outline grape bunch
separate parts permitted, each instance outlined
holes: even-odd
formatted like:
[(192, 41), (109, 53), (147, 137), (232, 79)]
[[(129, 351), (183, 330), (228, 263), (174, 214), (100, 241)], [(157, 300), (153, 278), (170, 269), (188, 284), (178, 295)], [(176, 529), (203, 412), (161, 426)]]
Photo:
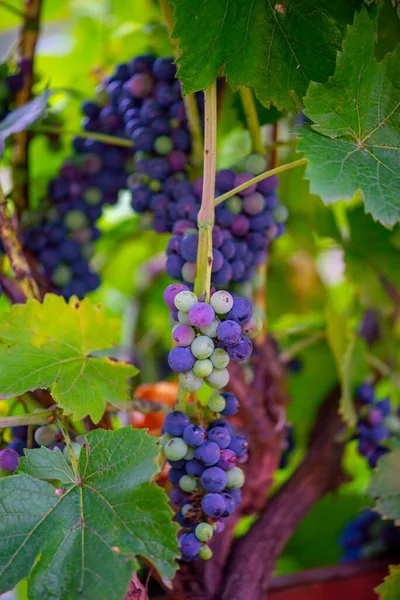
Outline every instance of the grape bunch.
[(51, 288), (59, 290), (66, 299), (73, 295), (80, 297), (100, 286), (100, 277), (90, 268), (89, 261), (94, 252), (93, 244), (100, 235), (96, 222), (102, 214), (102, 206), (116, 204), (120, 191), (129, 187), (146, 171), (145, 182), (155, 190), (161, 188), (161, 181), (170, 173), (184, 181), (190, 143), (179, 81), (174, 79), (176, 70), (172, 58), (156, 58), (150, 54), (135, 57), (132, 61), (118, 65), (111, 76), (106, 78), (99, 87), (96, 100), (84, 102), (82, 106), (83, 117), (82, 126), (85, 131), (116, 136), (132, 141), (133, 147), (113, 145), (95, 139), (75, 138), (73, 144), (74, 154), (64, 162), (57, 177), (50, 182), (46, 201), (41, 203), (46, 207), (38, 213), (27, 216), (23, 244), (36, 258)]
[(238, 297), (233, 298), (229, 292), (221, 290), (212, 294), (209, 303), (202, 301), (183, 284), (170, 284), (164, 292), (164, 300), (171, 312), (171, 316), (177, 323), (173, 329), (172, 336), (176, 346), (169, 353), (168, 360), (170, 368), (179, 375), (179, 384), (185, 392), (197, 392), (205, 381), (211, 388), (218, 389), (225, 387), (229, 380), (228, 365), (231, 360), (240, 362), (249, 358), (253, 350), (252, 339), (258, 335), (262, 328), (262, 320), (252, 314), (252, 305), (246, 298)]
[[(242, 282), (250, 280), (254, 275), (255, 267), (266, 261), (269, 243), (284, 232), (287, 209), (278, 203), (276, 192), (277, 178), (271, 177), (247, 188), (216, 207), (213, 235), (213, 250), (212, 283), (218, 287), (226, 285), (231, 282)], [(148, 187), (142, 185), (133, 189), (133, 207), (137, 210), (138, 203), (143, 202), (139, 207), (139, 212), (151, 211), (153, 215), (153, 228), (159, 232), (173, 231), (167, 249), (167, 272), (173, 278), (192, 285), (196, 274), (196, 259), (198, 243), (197, 216), (200, 205), (202, 186), (201, 177), (192, 185), (188, 181), (172, 176), (163, 181), (160, 193), (154, 195)], [(216, 173), (216, 197), (252, 178), (252, 174), (247, 172), (236, 173), (226, 169)]]
[(400, 421), (398, 415), (393, 413), (390, 398), (379, 400), (376, 397), (374, 388), (370, 384), (366, 383), (359, 386), (357, 393), (358, 420), (354, 437), (358, 441), (358, 450), (361, 455), (367, 458), (369, 465), (373, 468), (375, 467), (379, 458), (388, 452), (389, 448), (383, 443), (392, 437), (400, 434)]
[(346, 562), (354, 560), (378, 557), (390, 557), (392, 558), (400, 556), (400, 529), (396, 527), (393, 521), (382, 520), (379, 514), (369, 509), (365, 509), (355, 518), (346, 524), (339, 539), (339, 544), (342, 550), (342, 560)]
[[(28, 426), (22, 425), (13, 427), (9, 430), (12, 438), (5, 449), (0, 449), (0, 469), (8, 472), (12, 472), (18, 467), (19, 457), (24, 456), (24, 449), (29, 447), (28, 440)], [(56, 424), (50, 424), (37, 427), (34, 431), (31, 448), (37, 448), (44, 446), (53, 451), (56, 447), (62, 452), (70, 463), (70, 456), (69, 449), (66, 445), (62, 431), (58, 428)], [(69, 434), (72, 440), (72, 448), (77, 458), (78, 457), (82, 446), (83, 439), (74, 437), (76, 436), (72, 430)]]
[[(225, 519), (232, 514), (241, 501), (241, 489), (245, 480), (243, 470), (236, 465), (247, 461), (248, 442), (246, 438), (240, 435), (236, 435), (230, 423), (222, 418), (217, 418), (209, 423), (207, 428), (197, 424), (192, 424), (188, 415), (180, 411), (174, 411), (165, 416), (161, 446), (171, 468), (168, 474), (168, 478), (173, 487), (170, 497), (172, 502), (179, 508), (175, 518), (183, 529), (180, 539), (180, 549), (182, 560), (189, 562), (199, 557), (206, 560), (212, 557), (212, 552), (207, 544), (213, 536), (223, 531)], [(214, 411), (226, 416), (231, 416), (238, 411), (238, 399), (231, 393), (214, 394), (215, 401), (208, 404), (224, 408)]]

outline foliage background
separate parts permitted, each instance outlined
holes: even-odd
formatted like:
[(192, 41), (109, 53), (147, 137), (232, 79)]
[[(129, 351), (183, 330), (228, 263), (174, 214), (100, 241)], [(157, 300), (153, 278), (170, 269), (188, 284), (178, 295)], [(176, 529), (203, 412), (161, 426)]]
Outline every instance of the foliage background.
[[(290, 350), (296, 342), (325, 329), (332, 316), (325, 309), (327, 303), (336, 315), (357, 329), (366, 309), (374, 307), (383, 324), (392, 304), (382, 277), (399, 288), (400, 229), (385, 230), (365, 214), (357, 196), (348, 204), (344, 201), (326, 208), (319, 198), (310, 194), (301, 169), (295, 169), (280, 176), (279, 200), (289, 208), (288, 232), (273, 245), (268, 274), (268, 324), (283, 350)], [(171, 54), (171, 46), (155, 0), (50, 0), (44, 3), (43, 27), (38, 48), (36, 65), (39, 76), (34, 89), (39, 92), (49, 85), (58, 92), (51, 99), (52, 111), (62, 119), (64, 130), (80, 131), (80, 102), (93, 96), (96, 85), (116, 64), (148, 50), (166, 56)], [(122, 193), (119, 205), (105, 210), (101, 223), (103, 235), (97, 244), (95, 263), (102, 273), (103, 285), (90, 297), (104, 305), (107, 314), (120, 318), (123, 343), (117, 350), (119, 357), (131, 356), (141, 372), (135, 382), (157, 381), (168, 376), (166, 357), (170, 341), (168, 314), (162, 302), (162, 290), (169, 281), (164, 274), (152, 275), (153, 268), (167, 244), (167, 236), (141, 230), (126, 197)], [(355, 516), (367, 502), (365, 494), (369, 474), (365, 462), (355, 451), (355, 441), (347, 446), (345, 465), (350, 481), (333, 494), (317, 503), (288, 544), (278, 563), (277, 572), (281, 574), (337, 562), (340, 554), (337, 540), (344, 523)], [(290, 396), (289, 419), (294, 423), (297, 447), (288, 467), (278, 473), (275, 489), (287, 478), (304, 455), (307, 436), (320, 402), (338, 380), (337, 367), (327, 339), (322, 338), (300, 354), (303, 371), (288, 374)], [(236, 96), (227, 90), (218, 132), (218, 166), (232, 165), (250, 150), (250, 141)], [(47, 183), (70, 152), (71, 135), (62, 135), (60, 151), (54, 153), (43, 135), (37, 135), (31, 145), (32, 198), (35, 206), (44, 195)], [(380, 59), (399, 40), (400, 24), (389, 0), (380, 17), (380, 35), (376, 52)], [(15, 48), (20, 18), (0, 6), (0, 55), (2, 59)], [(389, 350), (393, 359), (393, 376), (380, 382), (381, 395), (390, 392), (398, 399), (396, 355), (400, 332), (398, 327), (388, 332), (386, 348), (376, 347), (373, 352), (384, 355)], [(281, 136), (288, 138), (296, 118), (286, 117), (281, 126)], [(267, 123), (277, 114), (260, 108), (262, 122)], [(1, 170), (1, 180), (8, 180), (7, 154)], [(246, 531), (250, 520), (243, 520), (238, 526), (238, 536)], [(280, 158), (288, 161), (295, 150), (283, 150)], [(8, 308), (4, 294), (0, 300), (0, 313)], [(18, 0), (10, 0), (10, 4), (20, 9)], [(265, 136), (271, 135), (266, 125)]]

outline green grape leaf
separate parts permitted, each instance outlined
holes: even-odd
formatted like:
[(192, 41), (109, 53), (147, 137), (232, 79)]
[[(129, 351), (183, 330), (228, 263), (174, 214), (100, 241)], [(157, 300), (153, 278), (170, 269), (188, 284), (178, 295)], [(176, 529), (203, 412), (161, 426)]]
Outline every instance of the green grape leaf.
[[(143, 556), (155, 566), (167, 584), (173, 576), (177, 566), (177, 525), (173, 523), (165, 492), (150, 480), (158, 470), (155, 461), (157, 453), (156, 440), (143, 431), (128, 427), (115, 431), (96, 430), (88, 434), (80, 455), (77, 475), (57, 490), (47, 482), (35, 478), (30, 475), (52, 476), (54, 462), (47, 457), (54, 452), (47, 449), (25, 451), (27, 457), (21, 458), (18, 474), (0, 480), (0, 593), (10, 590), (22, 579), (28, 577), (29, 599), (34, 600), (75, 600), (79, 598), (95, 598), (99, 600), (123, 600), (136, 562), (133, 556)], [(62, 454), (58, 452), (56, 460), (67, 474), (70, 469)]]
[(47, 109), (47, 103), (51, 91), (47, 90), (37, 97), (23, 105), (10, 112), (4, 119), (0, 121), (0, 158), (4, 151), (6, 138), (15, 133), (20, 132), (26, 129), (36, 121), (45, 116)]
[(51, 294), (46, 294), (43, 304), (31, 299), (24, 305), (18, 304), (12, 306), (11, 311), (0, 324), (0, 398), (5, 399), (39, 388), (49, 388), (54, 399), (66, 414), (73, 414), (77, 420), (89, 415), (95, 423), (99, 421), (103, 413), (106, 402), (115, 403), (127, 400), (128, 384), (126, 379), (133, 376), (138, 372), (134, 366), (105, 357), (99, 358), (91, 355), (94, 351), (109, 348), (116, 343), (116, 334), (118, 330), (115, 319), (107, 319), (102, 308), (93, 304), (87, 298), (80, 302), (75, 296), (68, 303), (61, 297)]
[(178, 39), (180, 51), (178, 75), (182, 81), (184, 94), (204, 89), (222, 73), (234, 90), (241, 86), (253, 87), (260, 103), (266, 105), (273, 103), (279, 108), (297, 112), (310, 80), (324, 81), (334, 72), (336, 52), (340, 47), (344, 25), (352, 21), (355, 7), (359, 6), (359, 1), (339, 0), (284, 0), (276, 2), (271, 0), (205, 0), (201, 2), (194, 0), (168, 0), (174, 7), (174, 26), (172, 37)]
[(311, 82), (307, 93), (304, 112), (314, 122), (311, 128), (303, 129), (300, 134), (302, 138), (299, 148), (308, 160), (306, 176), (311, 182), (311, 192), (318, 193), (327, 204), (344, 198), (350, 199), (356, 190), (361, 190), (364, 198), (366, 212), (386, 226), (391, 226), (400, 220), (400, 172), (398, 167), (400, 158), (400, 100), (398, 92), (400, 88), (400, 45), (393, 54), (387, 54), (379, 64), (374, 56), (376, 20), (372, 20), (364, 8), (355, 18), (353, 26), (349, 28), (342, 53), (338, 54), (336, 71), (326, 84)]
[(400, 597), (400, 566), (395, 566), (391, 565), (389, 568), (389, 575), (385, 578), (383, 583), (373, 590), (380, 596), (380, 600), (398, 600)]
[(377, 468), (372, 475), (370, 483), (366, 493), (375, 500), (376, 509), (384, 518), (393, 519), (400, 525), (400, 448), (395, 448), (385, 455), (379, 460)]
[(65, 457), (57, 447), (50, 451), (44, 447), (38, 449), (25, 451), (25, 456), (20, 459), (20, 465), (17, 471), (31, 476), (37, 479), (46, 480), (57, 480), (64, 484), (74, 484), (74, 475), (71, 466), (66, 461)]

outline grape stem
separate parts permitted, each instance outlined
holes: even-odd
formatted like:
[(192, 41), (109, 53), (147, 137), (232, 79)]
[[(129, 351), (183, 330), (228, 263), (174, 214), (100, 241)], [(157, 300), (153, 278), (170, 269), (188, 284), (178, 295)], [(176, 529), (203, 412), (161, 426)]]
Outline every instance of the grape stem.
[(214, 81), (204, 93), (205, 103), (205, 114), (204, 118), (205, 122), (204, 165), (202, 199), (201, 206), (198, 215), (198, 220), (199, 238), (197, 255), (196, 274), (194, 285), (194, 292), (199, 298), (205, 296), (207, 302), (210, 297), (211, 274), (213, 261), (212, 246), (212, 233), (214, 225), (215, 209), (214, 198), (216, 167), (216, 148), (217, 114), (216, 82)]
[(179, 383), (176, 399), (176, 401), (174, 405), (174, 410), (185, 412), (186, 409), (187, 393), (182, 389), (180, 384)]
[(0, 6), (4, 8), (10, 12), (21, 18), (25, 18), (25, 13), (17, 8), (13, 6), (7, 2), (0, 0)]
[(31, 129), (36, 133), (46, 133), (64, 135), (72, 135), (81, 138), (97, 140), (97, 141), (112, 145), (130, 148), (134, 145), (131, 140), (101, 133), (82, 131), (77, 132), (73, 130), (65, 129), (54, 126), (43, 124), (45, 125), (35, 126)]
[(245, 114), (246, 120), (252, 143), (252, 150), (259, 155), (264, 155), (264, 147), (261, 135), (261, 130), (254, 98), (251, 88), (240, 88), (239, 91), (243, 108)]
[(9, 259), (12, 272), (16, 281), (26, 298), (33, 298), (40, 300), (40, 292), (36, 281), (33, 275), (29, 264), (19, 240), (16, 228), (10, 214), (7, 201), (0, 184), (0, 236)]
[(302, 158), (292, 162), (281, 165), (275, 168), (269, 170), (249, 180), (220, 196), (215, 199), (215, 204), (216, 206), (220, 204), (229, 198), (239, 193), (243, 190), (271, 176), (280, 174), (280, 173), (305, 164), (306, 164), (308, 159)]
[[(195, 94), (191, 93), (183, 96), (183, 100), (189, 129), (191, 134), (191, 145), (192, 149), (191, 154), (191, 162), (195, 168), (201, 166), (203, 158), (203, 139), (201, 127), (201, 122)], [(179, 58), (180, 52), (177, 40), (172, 37), (174, 24), (173, 14), (171, 5), (165, 0), (159, 0), (159, 3), (163, 18), (166, 24), (173, 48), (174, 52), (175, 58)]]
[(11, 416), (0, 418), (0, 429), (24, 425), (42, 425), (47, 424), (53, 421), (56, 416), (62, 414), (60, 409), (54, 408), (54, 410), (45, 410), (23, 415)]
[(312, 346), (320, 341), (326, 337), (326, 331), (320, 331), (301, 340), (295, 343), (287, 349), (281, 352), (279, 356), (280, 360), (284, 363), (288, 363), (297, 355), (304, 350)]

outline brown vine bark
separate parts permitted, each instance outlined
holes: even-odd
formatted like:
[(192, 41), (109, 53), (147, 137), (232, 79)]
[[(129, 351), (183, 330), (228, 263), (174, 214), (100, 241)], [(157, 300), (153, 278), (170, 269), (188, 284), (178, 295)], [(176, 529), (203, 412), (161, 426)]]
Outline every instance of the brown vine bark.
[[(246, 536), (236, 542), (230, 556), (221, 600), (245, 600), (266, 598), (267, 591), (276, 565), (276, 559), (300, 522), (318, 499), (338, 486), (345, 481), (341, 468), (341, 461), (343, 450), (343, 444), (337, 442), (336, 438), (342, 426), (337, 410), (338, 406), (339, 391), (335, 390), (322, 407), (311, 437), (311, 442), (307, 456), (294, 474), (265, 507), (261, 513), (259, 519)], [(251, 561), (245, 558), (251, 556)]]
[[(16, 95), (16, 107), (21, 106), (30, 100), (32, 96), (32, 88), (34, 77), (34, 61), (35, 51), (39, 35), (40, 25), (39, 27), (42, 4), (42, 0), (25, 0), (24, 7), (24, 19), (20, 31), (19, 54), (21, 59), (27, 59), (32, 61), (32, 70), (24, 75), (24, 84), (22, 88)], [(27, 130), (14, 134), (14, 141), (12, 159), (13, 181), (13, 197), (18, 213), (25, 207), (29, 205), (29, 163), (28, 159), (30, 134)]]

